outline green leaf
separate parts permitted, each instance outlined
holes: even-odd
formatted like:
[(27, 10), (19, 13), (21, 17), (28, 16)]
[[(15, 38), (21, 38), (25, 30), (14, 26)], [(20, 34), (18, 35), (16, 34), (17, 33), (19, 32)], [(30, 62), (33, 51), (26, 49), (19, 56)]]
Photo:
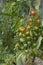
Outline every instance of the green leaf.
[(39, 9), (40, 4), (40, 0), (36, 0), (35, 7), (37, 9)]
[(39, 49), (41, 44), (42, 37), (40, 36), (37, 43), (39, 43), (37, 45), (37, 49)]
[[(19, 65), (23, 64), (23, 63), (25, 60), (26, 55), (25, 51), (24, 51), (20, 53), (16, 59), (17, 59), (17, 65)], [(18, 53), (19, 53), (19, 52), (18, 51)]]
[(17, 21), (14, 27), (14, 31), (19, 29), (24, 22), (24, 19), (20, 19), (20, 21)]

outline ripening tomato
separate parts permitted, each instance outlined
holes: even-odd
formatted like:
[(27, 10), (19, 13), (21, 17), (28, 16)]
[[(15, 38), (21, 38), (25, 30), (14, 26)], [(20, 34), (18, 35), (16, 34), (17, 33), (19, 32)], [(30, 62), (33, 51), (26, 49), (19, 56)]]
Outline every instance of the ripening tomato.
[(25, 28), (20, 28), (19, 31), (21, 32), (25, 32)]
[(38, 27), (36, 26), (35, 25), (34, 30), (38, 30)]
[(29, 30), (27, 33), (26, 31), (26, 35), (30, 35), (30, 34)]
[(38, 18), (37, 23), (40, 24), (41, 22), (40, 18), (39, 20)]
[(36, 15), (36, 11), (33, 10), (31, 13), (32, 16), (35, 16)]
[(31, 30), (31, 26), (29, 24), (27, 27), (28, 30)]
[(32, 24), (33, 20), (32, 17), (31, 19), (30, 17), (29, 22), (31, 22)]

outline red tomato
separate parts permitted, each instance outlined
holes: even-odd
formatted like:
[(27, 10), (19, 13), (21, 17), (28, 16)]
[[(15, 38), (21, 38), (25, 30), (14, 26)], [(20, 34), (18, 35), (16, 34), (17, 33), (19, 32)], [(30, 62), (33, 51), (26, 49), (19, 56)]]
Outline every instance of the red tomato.
[(34, 17), (36, 15), (36, 11), (33, 10), (31, 13)]

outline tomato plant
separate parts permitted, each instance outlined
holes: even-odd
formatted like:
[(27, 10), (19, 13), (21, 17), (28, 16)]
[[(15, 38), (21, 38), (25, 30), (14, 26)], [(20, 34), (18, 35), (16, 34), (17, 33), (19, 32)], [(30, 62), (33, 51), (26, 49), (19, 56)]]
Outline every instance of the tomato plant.
[[(4, 0), (4, 4), (5, 3), (2, 10), (2, 14), (0, 16), (0, 64), (5, 65), (16, 65), (16, 64), (20, 65), (23, 64), (21, 65), (25, 64), (26, 58), (29, 64), (30, 62), (31, 64), (32, 65), (36, 56), (40, 56), (40, 51), (43, 52), (43, 28), (42, 21), (43, 23), (41, 16), (39, 12), (39, 8), (37, 11), (37, 7), (38, 8), (40, 4), (39, 5), (40, 1), (38, 4), (38, 6), (36, 2), (34, 6), (34, 0)], [(32, 62), (31, 60), (32, 57)], [(43, 53), (42, 54), (43, 56)]]

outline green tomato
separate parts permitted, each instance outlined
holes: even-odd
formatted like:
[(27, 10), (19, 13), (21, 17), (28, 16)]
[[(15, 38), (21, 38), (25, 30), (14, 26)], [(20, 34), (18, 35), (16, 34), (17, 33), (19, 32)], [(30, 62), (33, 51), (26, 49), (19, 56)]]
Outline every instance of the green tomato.
[(18, 42), (15, 46), (15, 48), (16, 48), (20, 46)]
[(24, 38), (20, 38), (20, 42), (24, 42), (26, 40)]
[(22, 33), (20, 31), (19, 36), (22, 36)]
[(36, 47), (38, 45), (35, 43), (34, 42), (33, 47)]
[(22, 34), (23, 37), (25, 37), (25, 34)]
[(22, 50), (25, 48), (22, 46), (21, 49)]
[(18, 50), (20, 45), (19, 44), (18, 42), (15, 46), (14, 50)]
[(27, 44), (24, 44), (24, 47), (27, 47)]
[(26, 54), (28, 51), (29, 50), (25, 50)]
[(29, 46), (30, 44), (32, 43), (28, 41), (29, 42), (27, 42)]
[(27, 38), (26, 36), (27, 40), (28, 40), (32, 39), (31, 38), (29, 35)]

